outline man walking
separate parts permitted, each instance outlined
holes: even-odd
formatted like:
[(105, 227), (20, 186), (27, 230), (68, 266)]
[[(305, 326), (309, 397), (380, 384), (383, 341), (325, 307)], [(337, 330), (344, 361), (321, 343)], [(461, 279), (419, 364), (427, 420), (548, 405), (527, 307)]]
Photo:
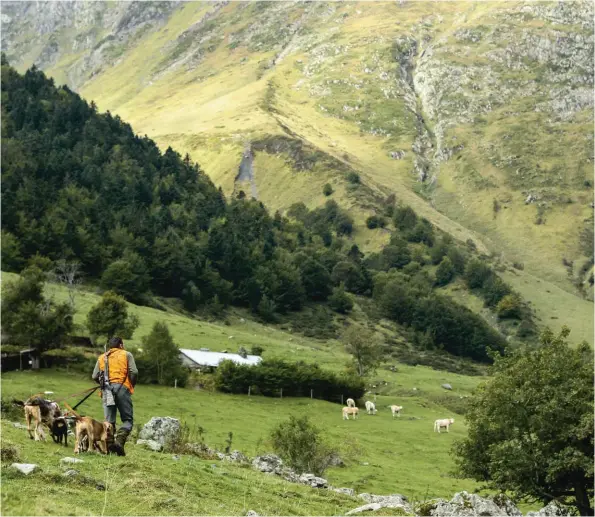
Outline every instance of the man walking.
[(116, 424), (116, 409), (118, 410), (122, 423), (115, 436), (114, 442), (109, 444), (108, 451), (119, 456), (125, 456), (124, 445), (133, 427), (133, 407), (131, 395), (133, 394), (138, 375), (138, 371), (132, 354), (124, 350), (124, 345), (121, 337), (112, 337), (109, 341), (109, 350), (99, 356), (92, 375), (93, 380), (101, 385), (105, 420), (111, 423), (114, 429)]

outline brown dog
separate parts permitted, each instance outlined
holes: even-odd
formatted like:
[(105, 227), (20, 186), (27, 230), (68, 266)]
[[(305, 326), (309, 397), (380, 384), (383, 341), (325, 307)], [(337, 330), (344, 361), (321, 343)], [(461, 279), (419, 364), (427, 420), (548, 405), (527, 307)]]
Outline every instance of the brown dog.
[[(75, 443), (74, 454), (90, 449), (96, 448), (104, 454), (107, 454), (107, 442), (112, 440), (113, 436), (113, 430), (112, 425), (108, 422), (99, 422), (90, 417), (83, 417), (76, 415), (75, 436)], [(85, 439), (87, 443), (85, 444)]]

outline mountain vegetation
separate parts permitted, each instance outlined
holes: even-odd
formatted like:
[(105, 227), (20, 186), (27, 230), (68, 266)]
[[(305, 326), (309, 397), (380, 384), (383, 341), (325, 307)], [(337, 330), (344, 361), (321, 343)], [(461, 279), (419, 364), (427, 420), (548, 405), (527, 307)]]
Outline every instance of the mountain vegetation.
[[(246, 198), (227, 200), (197, 165), (168, 148), (163, 154), (149, 138), (136, 136), (128, 125), (109, 113), (103, 114), (64, 86), (58, 88), (35, 67), (21, 76), (4, 61), (2, 73), (3, 145), (2, 198), (3, 234), (8, 244), (2, 248), (4, 268), (15, 272), (29, 262), (77, 261), (88, 279), (133, 301), (150, 304), (153, 296), (180, 298), (189, 313), (201, 307), (219, 310), (230, 304), (247, 307), (265, 319), (299, 310), (306, 305), (328, 303), (340, 314), (349, 310), (348, 293), (373, 298), (381, 314), (424, 335), (424, 347), (442, 347), (450, 353), (489, 361), (488, 349), (503, 350), (504, 338), (477, 315), (436, 293), (432, 263), (451, 256), (450, 276), (461, 274), (471, 289), (481, 292), (488, 306), (494, 307), (512, 291), (487, 265), (459, 246), (407, 206), (393, 206), (396, 230), (388, 247), (366, 257), (350, 239), (354, 220), (332, 199), (312, 211), (302, 203), (294, 204), (283, 217), (280, 213), (270, 214), (260, 201)], [(503, 318), (522, 319), (531, 328), (531, 312), (520, 305), (518, 311), (502, 311)], [(90, 331), (97, 335), (105, 334), (98, 309), (90, 315)], [(106, 297), (106, 310), (115, 307)]]
[(569, 329), (565, 328), (558, 336), (547, 330), (541, 336), (541, 347), (536, 350), (523, 350), (496, 360), (492, 378), (479, 387), (466, 415), (469, 426), (468, 437), (458, 442), (454, 448), (462, 474), (486, 483), (495, 488), (512, 492), (515, 496), (548, 503), (555, 498), (575, 506), (580, 515), (593, 515), (593, 380), (593, 350), (584, 343), (575, 349), (570, 348), (568, 341)]

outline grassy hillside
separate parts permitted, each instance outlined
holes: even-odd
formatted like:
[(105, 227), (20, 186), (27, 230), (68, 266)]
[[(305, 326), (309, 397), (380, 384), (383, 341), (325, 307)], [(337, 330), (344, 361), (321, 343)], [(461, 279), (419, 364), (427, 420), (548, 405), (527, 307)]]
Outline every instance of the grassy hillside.
[[(379, 412), (376, 416), (361, 415), (357, 421), (342, 421), (340, 405), (308, 399), (276, 399), (260, 397), (236, 396), (152, 386), (139, 386), (134, 395), (136, 423), (143, 424), (153, 416), (172, 416), (187, 422), (191, 428), (204, 427), (204, 441), (212, 447), (223, 449), (228, 432), (233, 432), (233, 447), (251, 456), (271, 451), (266, 441), (272, 427), (290, 415), (308, 415), (322, 428), (332, 444), (338, 448), (347, 465), (343, 468), (332, 468), (324, 474), (333, 486), (348, 486), (360, 492), (383, 493), (401, 493), (416, 499), (433, 496), (448, 496), (461, 489), (475, 490), (478, 485), (468, 480), (456, 479), (450, 475), (453, 465), (449, 452), (450, 444), (466, 432), (462, 418), (458, 418), (451, 432), (438, 435), (432, 431), (434, 418), (451, 414), (423, 397), (399, 398), (405, 408), (400, 419), (393, 419), (386, 405), (395, 398), (378, 397)], [(54, 391), (56, 399), (84, 389), (90, 385), (84, 377), (60, 371), (35, 373), (29, 372), (3, 374), (3, 397), (20, 397), (46, 390)], [(171, 456), (138, 451), (132, 444), (128, 447), (133, 463), (111, 458), (111, 468), (123, 467), (132, 473), (134, 464), (138, 462), (146, 487), (150, 486), (150, 478), (158, 478), (160, 462), (167, 467), (160, 479), (172, 484), (175, 496), (185, 483), (183, 474), (190, 460), (184, 459), (184, 468), (172, 466)], [(2, 439), (20, 444), (24, 461), (43, 461), (44, 470), (58, 472), (57, 458), (67, 454), (57, 445), (45, 446), (52, 454), (45, 460), (23, 430), (13, 429), (4, 423)], [(191, 501), (187, 507), (181, 500), (176, 512), (186, 514), (193, 513), (236, 514), (243, 507), (246, 487), (235, 497), (228, 497), (221, 510), (211, 501)], [(300, 511), (297, 506), (266, 507), (273, 504), (271, 499), (258, 504), (256, 496), (248, 497), (248, 508), (276, 514), (291, 510), (306, 515), (316, 512), (336, 512), (338, 508), (332, 508), (332, 499), (318, 498)], [(232, 478), (247, 478), (250, 473), (237, 469), (229, 469), (219, 463), (214, 470), (205, 462), (195, 461), (198, 478), (189, 483), (200, 483), (205, 468), (221, 476), (219, 469), (230, 472)], [(110, 460), (105, 458), (84, 456), (86, 462), (81, 471), (98, 477)], [(100, 418), (102, 412), (99, 397), (93, 397), (80, 408), (87, 414)], [(133, 485), (141, 480), (134, 474), (129, 483)], [(94, 512), (93, 501), (89, 499), (87, 511)], [(286, 486), (287, 491), (302, 492)], [(148, 457), (140, 467), (143, 456)], [(115, 511), (113, 507), (108, 510), (111, 515)]]
[[(233, 432), (233, 446), (249, 455), (266, 452), (268, 431), (278, 422), (291, 414), (307, 414), (321, 426), (345, 457), (347, 468), (332, 468), (326, 475), (333, 486), (347, 486), (374, 493), (400, 492), (417, 499), (432, 495), (449, 495), (460, 488), (477, 489), (473, 482), (455, 479), (450, 472), (453, 466), (449, 451), (451, 441), (465, 432), (463, 416), (459, 413), (463, 397), (469, 396), (481, 378), (448, 373), (421, 366), (409, 366), (390, 359), (370, 381), (370, 389), (377, 393), (378, 416), (362, 415), (359, 421), (342, 422), (339, 405), (310, 399), (281, 399), (229, 395), (184, 389), (149, 386), (141, 386), (135, 394), (136, 423), (144, 423), (152, 416), (173, 416), (185, 421), (193, 430), (199, 425), (206, 429), (205, 440), (211, 447), (222, 448), (229, 431)], [(341, 371), (349, 359), (340, 342), (309, 339), (243, 319), (239, 314), (229, 316), (230, 326), (187, 318), (172, 311), (167, 312), (131, 305), (129, 309), (139, 317), (140, 325), (129, 345), (140, 344), (140, 338), (147, 334), (155, 321), (166, 321), (177, 345), (187, 348), (207, 347), (213, 350), (235, 352), (239, 346), (261, 345), (265, 350), (263, 356), (315, 362), (325, 368)], [(88, 376), (62, 370), (3, 374), (3, 397), (23, 397), (46, 390), (54, 391), (56, 399), (80, 391), (89, 386)], [(39, 460), (22, 431), (6, 427), (2, 438), (20, 444), (25, 459)], [(77, 297), (76, 323), (83, 326), (88, 309), (100, 299), (96, 294), (82, 291)], [(435, 418), (454, 416), (458, 422), (450, 435), (432, 435), (432, 425)], [(84, 406), (86, 414), (101, 417), (99, 398), (92, 397)], [(49, 283), (45, 293), (60, 301), (68, 296), (64, 289)], [(322, 502), (304, 507), (303, 514), (334, 512)], [(405, 407), (402, 418), (393, 420), (386, 405), (398, 403)], [(274, 511), (261, 508), (264, 513), (300, 512), (294, 507), (271, 507)], [(236, 511), (237, 501), (231, 502), (219, 512)], [(440, 387), (443, 382), (451, 383), (453, 390), (449, 393)], [(43, 464), (51, 470), (56, 468), (55, 461)], [(98, 464), (88, 468), (100, 469), (103, 459), (97, 458)], [(3, 274), (3, 282), (16, 276)], [(31, 512), (31, 507), (23, 506), (22, 513)], [(133, 459), (149, 453), (133, 453)], [(218, 513), (218, 508), (210, 507), (209, 512)], [(27, 503), (11, 499), (15, 505)], [(197, 467), (201, 471), (202, 463), (197, 462)]]
[[(378, 209), (379, 201), (391, 193), (460, 241), (473, 240), (481, 251), (493, 253), (506, 263), (523, 263), (525, 270), (517, 274), (524, 293), (544, 321), (552, 318), (552, 305), (589, 324), (576, 338), (592, 340), (592, 304), (584, 302), (575, 285), (586, 279), (592, 267), (580, 268), (590, 253), (579, 235), (590, 226), (592, 187), (592, 62), (593, 36), (592, 5), (585, 2), (566, 4), (508, 2), (460, 3), (405, 2), (363, 3), (186, 3), (130, 13), (123, 6), (78, 8), (83, 13), (69, 26), (54, 11), (41, 13), (29, 8), (23, 17), (9, 1), (2, 11), (12, 17), (2, 41), (10, 59), (21, 70), (35, 61), (50, 74), (131, 123), (135, 130), (191, 155), (228, 194), (238, 187), (234, 181), (246, 144), (281, 135), (305, 142), (324, 156), (313, 169), (301, 169), (282, 148), (255, 150), (254, 181), (258, 197), (273, 209), (284, 209), (299, 200), (311, 207), (324, 203), (321, 186), (330, 181), (335, 190), (333, 198), (351, 211), (356, 220), (354, 239), (365, 250), (375, 250), (387, 243), (387, 232), (365, 228), (364, 219)], [(358, 171), (364, 187), (349, 188), (343, 168)], [(53, 29), (33, 35), (41, 19)], [(392, 159), (390, 152), (404, 151), (403, 159)], [(122, 30), (116, 36), (110, 35), (117, 20)], [(65, 46), (74, 37), (81, 44)], [(593, 288), (585, 283), (588, 298)]]

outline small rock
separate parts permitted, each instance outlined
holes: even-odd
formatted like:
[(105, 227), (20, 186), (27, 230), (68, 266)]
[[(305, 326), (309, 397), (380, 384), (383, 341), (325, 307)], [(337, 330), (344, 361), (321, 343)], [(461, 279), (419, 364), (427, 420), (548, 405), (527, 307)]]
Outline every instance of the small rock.
[(350, 515), (368, 511), (376, 511), (383, 508), (399, 508), (407, 513), (411, 513), (412, 509), (408, 502), (406, 497), (400, 494), (385, 495), (387, 496), (364, 493), (358, 496), (368, 502), (368, 504), (354, 509), (345, 514)]
[(536, 511), (531, 511), (527, 513), (527, 517), (547, 517), (568, 516), (570, 513), (567, 508), (565, 508), (560, 505), (555, 501), (551, 501), (548, 505), (535, 512)]
[(441, 387), (447, 390), (452, 390), (452, 386), (450, 384), (446, 383), (444, 384), (442, 384)]
[(355, 496), (355, 492), (353, 489), (349, 488), (334, 488), (333, 491), (350, 496)]
[(23, 424), (19, 423), (13, 423), (13, 425), (15, 428), (22, 429), (27, 429), (27, 426)]
[(280, 470), (283, 465), (283, 462), (280, 457), (272, 454), (266, 454), (268, 455), (258, 456), (252, 461), (253, 468), (262, 472), (273, 472), (277, 470)]
[(252, 510), (250, 510), (245, 514), (246, 516), (247, 517), (259, 517), (259, 514), (256, 512)]
[(178, 455), (173, 455), (172, 458), (172, 460), (177, 461), (181, 460), (180, 459), (180, 456)]
[(78, 471), (73, 469), (70, 469), (63, 473), (63, 475), (66, 477), (73, 477), (77, 475), (78, 475)]
[(303, 484), (308, 485), (314, 488), (327, 488), (328, 484), (327, 480), (323, 478), (315, 476), (316, 475), (308, 473), (306, 474), (302, 474), (299, 478), (299, 482)]
[(84, 460), (77, 458), (69, 457), (65, 457), (60, 460), (60, 463), (66, 463), (73, 464), (82, 463), (85, 461)]
[(249, 459), (242, 453), (240, 451), (234, 450), (225, 458), (228, 461), (240, 463), (248, 463)]
[(102, 483), (100, 482), (96, 484), (96, 489), (100, 491), (105, 491), (105, 485)]
[(13, 463), (11, 466), (19, 471), (24, 474), (27, 475), (31, 473), (36, 469), (39, 468), (37, 464)]
[(363, 462), (362, 465), (364, 466), (368, 466), (369, 464), (369, 462)]
[(156, 452), (159, 452), (163, 450), (163, 445), (160, 443), (154, 440), (148, 439), (149, 440), (144, 439), (141, 439), (137, 440), (136, 445), (142, 445), (147, 447), (147, 448)]

